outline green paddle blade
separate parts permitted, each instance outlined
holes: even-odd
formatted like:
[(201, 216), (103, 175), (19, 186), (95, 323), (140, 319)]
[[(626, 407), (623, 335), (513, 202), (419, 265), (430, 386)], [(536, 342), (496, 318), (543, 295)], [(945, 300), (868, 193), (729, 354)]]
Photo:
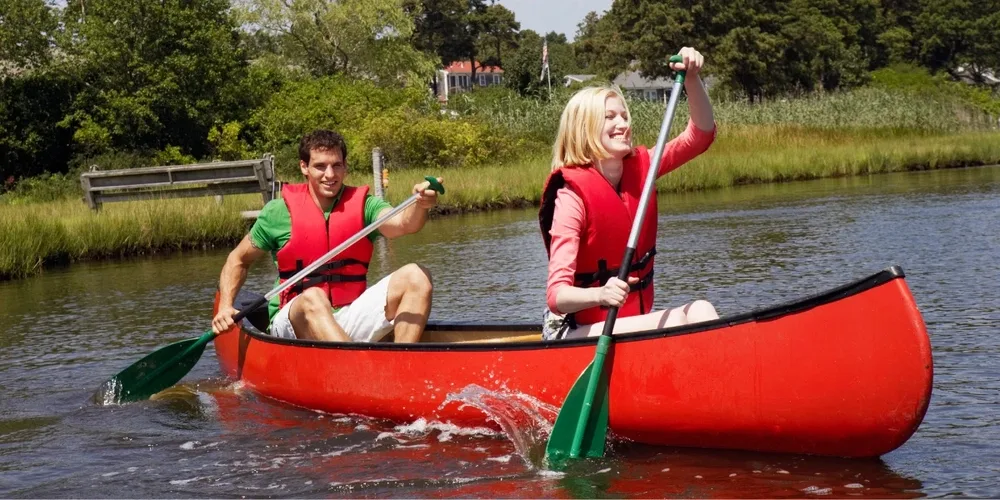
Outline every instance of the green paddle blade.
[(206, 346), (216, 335), (210, 331), (200, 337), (182, 340), (161, 348), (128, 367), (103, 384), (94, 396), (96, 401), (103, 404), (115, 404), (145, 399), (156, 393), (174, 385), (184, 377), (199, 360)]
[[(551, 466), (558, 467), (568, 459), (581, 457), (599, 458), (604, 456), (609, 412), (607, 373), (602, 373), (599, 381), (594, 390), (592, 405), (583, 431), (579, 456), (572, 456), (571, 452), (574, 439), (577, 433), (581, 415), (584, 411), (591, 377), (595, 367), (593, 361), (580, 375), (565, 399), (551, 432), (546, 449), (546, 456)], [(596, 368), (603, 371), (603, 366)]]

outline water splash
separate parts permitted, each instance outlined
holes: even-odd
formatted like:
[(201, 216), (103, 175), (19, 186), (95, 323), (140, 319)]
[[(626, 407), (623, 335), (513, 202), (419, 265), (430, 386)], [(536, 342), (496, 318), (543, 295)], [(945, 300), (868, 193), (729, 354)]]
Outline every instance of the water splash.
[(558, 408), (523, 393), (500, 390), (494, 391), (472, 384), (455, 393), (448, 394), (442, 406), (452, 403), (473, 407), (485, 413), (488, 419), (498, 424), (511, 440), (517, 452), (530, 467), (543, 468), (546, 443), (554, 421), (558, 412)]
[(123, 388), (121, 381), (116, 377), (104, 382), (93, 395), (92, 399), (95, 404), (99, 406), (113, 406), (121, 404), (121, 395)]

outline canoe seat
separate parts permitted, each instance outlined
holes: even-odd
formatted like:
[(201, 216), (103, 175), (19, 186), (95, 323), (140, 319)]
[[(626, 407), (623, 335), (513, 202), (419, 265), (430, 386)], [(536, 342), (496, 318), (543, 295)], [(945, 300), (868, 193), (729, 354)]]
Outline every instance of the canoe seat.
[[(263, 306), (248, 314), (242, 321), (243, 327), (248, 327), (260, 333), (266, 333), (270, 320), (267, 306)], [(245, 290), (240, 290), (234, 302), (234, 306), (237, 310), (241, 310), (255, 301), (260, 299), (264, 295)]]

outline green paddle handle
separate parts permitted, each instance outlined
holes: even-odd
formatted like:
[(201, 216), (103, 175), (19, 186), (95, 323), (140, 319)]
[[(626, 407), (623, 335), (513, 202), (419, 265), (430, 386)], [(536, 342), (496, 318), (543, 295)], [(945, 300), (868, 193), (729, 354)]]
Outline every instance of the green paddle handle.
[(430, 176), (425, 176), (425, 180), (427, 180), (430, 184), (430, 188), (440, 194), (445, 194), (445, 189), (443, 185), (439, 182), (436, 177)]
[[(677, 71), (676, 82), (683, 84), (685, 80), (686, 70)], [(669, 63), (683, 63), (683, 58), (679, 55), (674, 55), (669, 58)]]

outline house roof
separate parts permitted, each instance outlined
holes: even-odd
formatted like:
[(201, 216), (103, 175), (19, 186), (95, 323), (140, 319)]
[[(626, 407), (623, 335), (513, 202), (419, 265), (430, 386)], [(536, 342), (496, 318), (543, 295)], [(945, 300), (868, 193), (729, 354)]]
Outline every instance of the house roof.
[[(471, 73), (471, 66), (470, 61), (455, 61), (444, 70), (449, 73)], [(482, 66), (480, 62), (476, 61), (476, 73), (492, 73), (501, 74), (504, 72), (502, 68), (491, 66), (486, 67)]]
[(651, 89), (667, 89), (672, 88), (672, 80), (663, 78), (651, 79), (644, 78), (637, 71), (627, 71), (620, 74), (614, 79), (613, 83), (623, 89), (635, 89), (640, 90)]

